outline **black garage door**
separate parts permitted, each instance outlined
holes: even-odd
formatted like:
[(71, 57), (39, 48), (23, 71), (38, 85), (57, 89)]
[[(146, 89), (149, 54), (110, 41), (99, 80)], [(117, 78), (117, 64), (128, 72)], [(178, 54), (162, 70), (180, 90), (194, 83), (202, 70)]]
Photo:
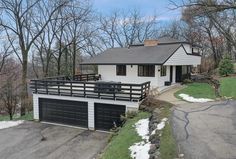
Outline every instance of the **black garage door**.
[(39, 101), (39, 110), (40, 120), (42, 121), (58, 123), (71, 125), (83, 127), (88, 127), (88, 106), (87, 102), (70, 101), (64, 100), (48, 99), (40, 98)]
[(123, 105), (104, 104), (102, 104), (104, 103), (96, 103), (94, 104), (95, 108), (95, 129), (100, 130), (109, 130), (114, 126), (114, 122), (118, 127), (121, 123), (120, 118), (120, 115), (125, 115), (125, 106)]

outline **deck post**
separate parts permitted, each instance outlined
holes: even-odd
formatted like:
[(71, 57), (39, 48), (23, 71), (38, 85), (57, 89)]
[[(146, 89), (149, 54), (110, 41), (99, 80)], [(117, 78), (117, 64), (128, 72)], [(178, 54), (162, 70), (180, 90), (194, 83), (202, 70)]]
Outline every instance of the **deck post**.
[(132, 85), (130, 85), (130, 101), (132, 101)]
[(46, 94), (48, 94), (48, 85), (47, 81), (45, 81), (46, 89)]
[(73, 91), (72, 88), (73, 90), (72, 86), (72, 82), (70, 80), (70, 93), (72, 97), (73, 93)]
[(86, 83), (84, 81), (83, 85), (84, 93), (84, 97), (86, 97)]
[(141, 86), (141, 101), (143, 98), (143, 83)]

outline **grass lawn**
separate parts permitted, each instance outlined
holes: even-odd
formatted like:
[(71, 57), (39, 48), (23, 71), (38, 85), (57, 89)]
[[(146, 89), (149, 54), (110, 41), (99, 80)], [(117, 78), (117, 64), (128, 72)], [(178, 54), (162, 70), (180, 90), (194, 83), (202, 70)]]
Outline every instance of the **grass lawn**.
[(236, 77), (224, 77), (226, 78), (221, 78), (220, 81), (221, 86), (220, 87), (220, 92), (221, 96), (232, 97), (235, 99), (236, 99)]
[[(171, 126), (169, 122), (166, 122), (166, 124), (163, 130), (162, 129), (162, 134), (160, 140), (160, 149), (161, 159), (173, 159), (177, 157), (177, 147), (175, 139), (174, 139), (172, 130)], [(167, 119), (170, 115), (171, 113), (170, 109), (171, 107), (172, 106), (167, 104), (166, 106), (161, 109), (160, 119), (167, 117)]]
[(173, 159), (177, 157), (177, 149), (176, 142), (173, 136), (172, 131), (171, 125), (168, 123), (167, 122), (162, 132), (162, 135), (160, 139), (161, 140), (160, 142), (161, 146), (160, 144), (160, 149), (161, 159)]
[[(103, 154), (102, 153), (101, 159), (131, 159), (130, 154), (129, 147), (135, 143), (138, 142), (142, 141), (141, 137), (137, 134), (135, 129), (133, 126), (137, 121), (141, 119), (147, 118), (151, 115), (150, 114), (146, 112), (139, 112), (137, 116), (132, 119), (128, 119), (123, 128), (119, 131), (118, 135), (113, 137), (107, 148)], [(163, 130), (162, 135), (160, 139), (160, 148), (161, 158), (164, 159), (172, 159), (177, 157), (177, 148), (174, 137), (173, 137), (171, 125), (167, 121), (166, 125)], [(163, 105), (161, 109), (160, 107), (161, 113), (159, 114), (159, 118), (162, 119), (170, 116), (171, 112), (170, 110), (171, 106), (171, 105), (167, 103)]]
[[(15, 115), (13, 116), (13, 120), (33, 120), (33, 113), (31, 112), (29, 113), (28, 113), (25, 115), (21, 117)], [(10, 119), (8, 115), (0, 115), (0, 121), (9, 121)]]
[(180, 90), (175, 93), (175, 96), (178, 98), (182, 98), (178, 96), (180, 95), (178, 94), (184, 93), (196, 98), (205, 98), (214, 99), (216, 98), (214, 90), (211, 86), (212, 85), (210, 85), (206, 83), (190, 83), (192, 84), (187, 84), (187, 87)]
[(124, 126), (123, 127), (119, 132), (117, 136), (114, 136), (108, 146), (101, 158), (104, 159), (128, 159), (130, 158), (130, 154), (129, 147), (134, 144), (134, 143), (139, 142), (142, 140), (140, 136), (138, 136), (134, 127), (133, 126), (137, 121), (141, 119), (147, 118), (151, 115), (149, 113), (145, 112), (139, 112), (137, 116), (132, 119), (128, 119)]

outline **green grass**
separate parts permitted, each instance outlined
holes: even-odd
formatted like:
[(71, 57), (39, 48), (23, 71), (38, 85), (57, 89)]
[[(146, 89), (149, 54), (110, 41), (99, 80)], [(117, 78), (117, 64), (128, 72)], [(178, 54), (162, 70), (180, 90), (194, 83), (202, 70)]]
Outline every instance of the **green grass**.
[(214, 99), (216, 98), (214, 90), (211, 86), (212, 85), (210, 85), (206, 83), (190, 83), (192, 84), (187, 84), (187, 87), (180, 90), (175, 93), (175, 96), (178, 98), (180, 98), (179, 95), (180, 94), (182, 93), (187, 94), (193, 97), (198, 98), (207, 98)]
[(226, 78), (221, 78), (220, 81), (221, 86), (220, 87), (220, 92), (221, 96), (231, 97), (235, 99), (236, 99), (236, 77), (224, 77)]
[(160, 149), (161, 159), (173, 159), (177, 157), (177, 148), (175, 140), (172, 133), (172, 129), (169, 123), (167, 122), (163, 130), (162, 129), (162, 134), (160, 140)]
[[(142, 141), (141, 137), (137, 134), (135, 129), (133, 126), (138, 120), (149, 117), (150, 115), (149, 113), (145, 112), (140, 112), (136, 117), (132, 119), (128, 119), (128, 120), (124, 126), (120, 131), (117, 136), (114, 136), (102, 156), (101, 159), (130, 159), (130, 154), (129, 147), (135, 143), (138, 142)], [(169, 123), (167, 122), (165, 127), (163, 130), (161, 138), (160, 145), (161, 158), (164, 159), (171, 159), (176, 158), (177, 154), (177, 148), (174, 137), (173, 136), (171, 127)], [(159, 118), (162, 119), (166, 117), (168, 118), (169, 117), (171, 113), (170, 109), (171, 105), (167, 103), (167, 104), (160, 109), (161, 113), (159, 114)]]
[[(162, 129), (162, 134), (160, 140), (160, 149), (161, 159), (173, 159), (177, 157), (177, 148), (175, 139), (174, 139), (171, 126), (169, 122), (166, 122), (166, 124), (163, 130)], [(161, 109), (161, 111), (160, 116), (159, 114), (160, 119), (167, 118), (169, 117), (171, 113), (170, 108), (173, 107), (169, 104), (166, 105), (166, 106)]]
[[(25, 115), (20, 117), (15, 115), (13, 116), (13, 120), (33, 120), (33, 113), (31, 112), (29, 113), (28, 113)], [(8, 115), (0, 115), (0, 121), (9, 121), (10, 119)]]
[(151, 115), (149, 113), (145, 112), (139, 112), (137, 116), (132, 119), (128, 119), (124, 126), (122, 128), (119, 132), (118, 135), (113, 137), (107, 148), (101, 158), (104, 159), (128, 159), (130, 158), (130, 154), (129, 147), (134, 144), (134, 143), (139, 142), (142, 140), (140, 136), (139, 137), (134, 127), (133, 126), (137, 121), (141, 119), (147, 118)]

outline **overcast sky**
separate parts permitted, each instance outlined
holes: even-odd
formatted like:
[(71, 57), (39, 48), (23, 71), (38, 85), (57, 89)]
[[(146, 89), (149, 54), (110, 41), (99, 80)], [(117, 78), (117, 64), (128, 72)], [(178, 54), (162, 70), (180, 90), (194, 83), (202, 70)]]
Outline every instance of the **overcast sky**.
[[(108, 14), (112, 11), (118, 9), (124, 9), (126, 10), (136, 8), (140, 10), (144, 15), (149, 16), (156, 14), (159, 20), (167, 21), (180, 18), (181, 12), (180, 10), (171, 10), (167, 7), (170, 7), (170, 3), (169, 0), (93, 0), (94, 8), (100, 12), (107, 14)], [(177, 2), (181, 2), (183, 0), (174, 0)]]

